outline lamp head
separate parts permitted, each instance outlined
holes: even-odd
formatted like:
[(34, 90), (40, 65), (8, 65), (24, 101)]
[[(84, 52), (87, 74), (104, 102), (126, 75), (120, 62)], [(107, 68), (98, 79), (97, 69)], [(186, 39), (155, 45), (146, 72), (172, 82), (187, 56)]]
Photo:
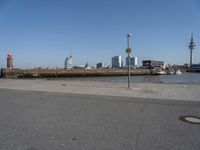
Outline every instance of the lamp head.
[(131, 37), (132, 35), (133, 34), (129, 33), (128, 32), (127, 37)]

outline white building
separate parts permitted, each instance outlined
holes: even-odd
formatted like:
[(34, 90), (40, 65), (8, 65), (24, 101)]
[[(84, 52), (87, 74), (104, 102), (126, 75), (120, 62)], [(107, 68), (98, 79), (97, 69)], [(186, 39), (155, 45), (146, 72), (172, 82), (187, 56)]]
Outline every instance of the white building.
[(72, 56), (68, 57), (65, 59), (65, 69), (71, 69), (72, 67)]
[(122, 67), (122, 60), (121, 56), (115, 56), (113, 57), (112, 58), (112, 68), (118, 68)]
[[(130, 67), (136, 67), (138, 65), (138, 61), (137, 57), (130, 57)], [(128, 57), (126, 57), (126, 66), (128, 66)]]

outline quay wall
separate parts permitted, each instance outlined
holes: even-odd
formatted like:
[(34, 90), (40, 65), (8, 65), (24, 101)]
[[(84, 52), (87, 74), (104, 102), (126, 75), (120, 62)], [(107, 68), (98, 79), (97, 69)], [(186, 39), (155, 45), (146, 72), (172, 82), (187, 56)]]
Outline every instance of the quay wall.
[(196, 68), (198, 69), (187, 69), (186, 72), (193, 72), (196, 73), (194, 72), (199, 73), (200, 72), (200, 68)]
[[(29, 70), (13, 69), (5, 69), (1, 72), (2, 76), (2, 77), (9, 78), (40, 78), (67, 77), (80, 77), (99, 76), (124, 76), (128, 75), (128, 73), (127, 69), (93, 69), (89, 70), (85, 69), (33, 69)], [(131, 69), (131, 75), (150, 75), (152, 74), (150, 70), (148, 69)]]

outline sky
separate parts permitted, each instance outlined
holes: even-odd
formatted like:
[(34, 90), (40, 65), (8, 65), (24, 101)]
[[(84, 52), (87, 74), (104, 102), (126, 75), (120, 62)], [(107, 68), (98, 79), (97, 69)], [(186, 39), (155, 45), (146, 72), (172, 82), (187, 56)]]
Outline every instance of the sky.
[(199, 47), (200, 39), (200, 0), (0, 0), (0, 67), (6, 67), (6, 57), (9, 52), (13, 54), (14, 68), (52, 67), (64, 67), (65, 58), (70, 55), (70, 51), (72, 51), (73, 61), (73, 65), (82, 65), (87, 62), (92, 65), (102, 61), (107, 65), (111, 65), (111, 57), (117, 55), (121, 55), (124, 62), (126, 55), (125, 50), (127, 46), (127, 32), (132, 34), (131, 40), (132, 56), (137, 56), (140, 64), (145, 59), (162, 60), (169, 64), (180, 64), (189, 63), (189, 52), (188, 45), (192, 31), (196, 45), (193, 55), (193, 63), (200, 63), (200, 51)]

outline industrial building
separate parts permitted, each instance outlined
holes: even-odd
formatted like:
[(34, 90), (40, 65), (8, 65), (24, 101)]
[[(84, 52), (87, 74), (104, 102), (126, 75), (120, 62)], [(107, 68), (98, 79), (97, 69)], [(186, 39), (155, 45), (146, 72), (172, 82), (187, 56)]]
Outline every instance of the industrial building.
[[(130, 57), (130, 67), (136, 67), (138, 65), (138, 61), (137, 57)], [(128, 57), (126, 57), (126, 66), (128, 66)]]
[(191, 64), (190, 67), (187, 68), (186, 72), (200, 72), (200, 64)]
[(7, 58), (7, 69), (13, 69), (13, 58), (11, 53), (8, 53)]
[(142, 65), (144, 67), (147, 69), (161, 68), (165, 67), (164, 66), (164, 61), (160, 61), (150, 60), (143, 60)]
[(122, 59), (120, 55), (118, 56), (116, 56), (112, 57), (112, 68), (118, 68), (122, 67)]
[(200, 64), (191, 64), (190, 68), (193, 69), (200, 69)]

